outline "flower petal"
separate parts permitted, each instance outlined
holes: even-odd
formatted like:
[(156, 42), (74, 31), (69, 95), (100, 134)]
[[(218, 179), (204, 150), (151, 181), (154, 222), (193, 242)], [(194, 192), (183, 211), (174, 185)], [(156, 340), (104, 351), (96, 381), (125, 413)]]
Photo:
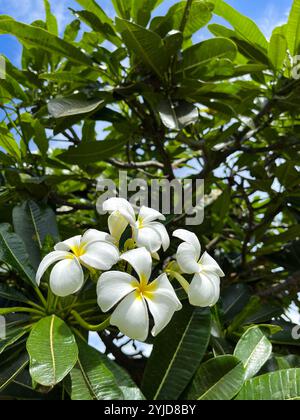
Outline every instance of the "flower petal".
[(152, 269), (152, 259), (151, 254), (145, 249), (147, 248), (137, 248), (139, 249), (132, 250), (125, 253), (121, 256), (121, 259), (127, 261), (134, 269), (138, 275), (140, 279), (142, 278), (148, 280), (149, 280), (151, 275)]
[[(161, 243), (164, 251), (166, 251), (170, 246), (170, 238), (166, 228), (163, 224), (159, 223), (151, 223), (151, 228), (154, 228), (159, 234), (161, 238)], [(149, 226), (150, 228), (150, 225)]]
[(107, 200), (103, 203), (103, 207), (104, 211), (112, 213), (113, 212), (118, 211), (121, 215), (125, 217), (125, 218), (132, 227), (135, 224), (136, 220), (135, 213), (133, 208), (131, 204), (126, 200), (122, 198), (116, 198), (114, 197)]
[(64, 259), (72, 257), (72, 256), (73, 255), (68, 252), (64, 251), (56, 251), (47, 255), (42, 261), (38, 269), (36, 276), (36, 282), (39, 287), (41, 279), (49, 267), (55, 263)]
[(50, 286), (53, 293), (57, 296), (62, 297), (66, 297), (75, 293), (79, 291), (82, 287), (84, 283), (84, 274), (79, 262), (75, 257), (71, 259), (66, 259), (56, 264), (52, 270), (50, 277)]
[(201, 253), (201, 246), (199, 240), (195, 234), (194, 233), (184, 229), (178, 229), (180, 230), (176, 230), (173, 234), (174, 237), (178, 238), (191, 245), (192, 245), (195, 250), (195, 254), (197, 257), (197, 261), (199, 260)]
[(69, 251), (73, 249), (79, 249), (82, 237), (83, 236), (78, 235), (78, 236), (73, 237), (65, 241), (59, 243), (53, 248), (57, 251)]
[(142, 206), (139, 213), (139, 219), (145, 223), (146, 224), (153, 221), (158, 220), (160, 220), (165, 221), (166, 219), (164, 215), (156, 210), (148, 207)]
[(171, 320), (175, 312), (182, 309), (182, 305), (177, 297), (177, 296), (166, 275), (167, 274), (162, 274), (157, 280), (152, 283), (154, 288), (156, 285), (156, 290), (152, 294), (152, 296), (148, 294), (145, 298), (146, 298), (149, 309), (154, 319), (154, 327), (152, 330), (152, 335), (155, 336), (159, 334), (168, 324)]
[(203, 267), (203, 271), (207, 273), (210, 272), (214, 273), (218, 276), (221, 277), (225, 277), (225, 275), (224, 273), (217, 262), (215, 261), (213, 257), (211, 257), (206, 251), (201, 258), (200, 263)]
[(186, 242), (183, 242), (178, 248), (176, 256), (177, 262), (182, 272), (188, 274), (194, 274), (199, 272), (200, 271), (200, 267), (198, 263), (198, 255), (194, 247), (190, 244)]
[(81, 243), (82, 244), (90, 244), (96, 242), (105, 242), (112, 243), (113, 241), (113, 239), (108, 233), (99, 231), (94, 229), (88, 229), (90, 230), (86, 231), (82, 238)]
[(152, 269), (152, 259), (151, 255), (147, 249), (145, 248), (137, 248), (139, 249), (134, 249), (131, 251), (126, 252), (121, 256), (121, 260), (125, 260), (126, 261), (134, 268), (140, 279), (143, 278), (147, 280), (149, 280), (151, 275)]
[(111, 325), (117, 326), (119, 328), (120, 332), (127, 336), (127, 337), (141, 341), (145, 341), (147, 339), (149, 331), (149, 318), (147, 306), (145, 300), (142, 298), (138, 297), (136, 292), (134, 291), (127, 296), (117, 307), (113, 313), (111, 319)]
[(112, 213), (108, 219), (108, 224), (110, 233), (116, 242), (119, 242), (121, 237), (126, 229), (128, 225), (128, 222), (124, 216), (118, 211)]
[(150, 253), (154, 253), (156, 252), (161, 248), (162, 244), (162, 240), (161, 236), (157, 230), (151, 227), (147, 227), (149, 226), (135, 230), (134, 235), (134, 239), (135, 239), (138, 246), (139, 247), (145, 247)]
[(127, 273), (116, 271), (110, 271), (101, 275), (97, 285), (98, 304), (103, 312), (107, 312), (117, 304), (121, 299), (125, 297), (135, 289), (132, 283), (137, 280), (132, 276)]
[(80, 261), (84, 264), (95, 269), (105, 271), (110, 270), (119, 260), (120, 255), (118, 250), (116, 246), (112, 244), (104, 242), (93, 242), (86, 247), (85, 252), (80, 258)]
[(204, 307), (214, 306), (219, 299), (220, 295), (220, 283), (215, 275), (209, 276), (205, 274), (201, 273), (195, 275), (193, 280), (190, 286), (188, 296), (189, 294), (189, 300), (191, 305), (195, 306)]

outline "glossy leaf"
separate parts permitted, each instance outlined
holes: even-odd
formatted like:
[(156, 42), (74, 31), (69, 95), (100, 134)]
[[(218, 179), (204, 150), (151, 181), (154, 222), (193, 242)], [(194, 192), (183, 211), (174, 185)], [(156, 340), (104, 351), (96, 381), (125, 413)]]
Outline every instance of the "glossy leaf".
[(107, 367), (103, 360), (107, 356), (102, 356), (99, 352), (89, 346), (82, 341), (78, 342), (79, 350), (79, 357), (76, 365), (71, 372), (72, 389), (71, 396), (72, 400), (117, 400), (122, 399), (122, 392), (119, 387), (118, 387), (113, 374)]
[(300, 400), (300, 369), (286, 369), (288, 370), (283, 370), (257, 377), (246, 382), (237, 397), (237, 400), (252, 400), (260, 401), (264, 400), (268, 401), (283, 400)]
[(30, 373), (34, 381), (44, 386), (51, 387), (62, 381), (70, 372), (78, 361), (78, 348), (74, 337), (68, 326), (59, 318), (54, 315), (43, 319), (34, 326), (27, 342), (27, 348), (30, 358)]
[(23, 279), (28, 281), (35, 286), (35, 273), (29, 261), (29, 257), (26, 251), (24, 243), (20, 237), (16, 234), (11, 232), (11, 227), (7, 224), (0, 224), (0, 260), (10, 265), (14, 270), (20, 274)]
[(0, 392), (1, 392), (7, 388), (11, 383), (27, 366), (29, 362), (29, 359), (27, 353), (20, 355), (16, 360), (6, 366), (1, 368), (0, 377)]
[(249, 379), (256, 375), (268, 360), (272, 353), (272, 345), (263, 332), (258, 328), (250, 328), (242, 337), (238, 343), (236, 348), (234, 354), (237, 358), (243, 362), (245, 370), (245, 380)]
[(196, 371), (203, 357), (208, 345), (211, 329), (211, 319), (209, 310), (193, 309), (187, 305), (183, 310), (175, 315), (172, 321), (166, 329), (155, 339), (153, 352), (148, 362), (143, 382), (142, 390), (148, 399), (161, 400), (171, 400), (179, 397), (186, 387)]
[(237, 395), (244, 383), (244, 371), (242, 363), (236, 358), (232, 356), (220, 356), (209, 361), (201, 365), (196, 374), (191, 386), (188, 391), (187, 400), (231, 400)]
[(23, 240), (29, 255), (32, 266), (37, 269), (41, 261), (42, 257), (41, 253), (44, 242), (48, 235), (53, 238), (54, 242), (59, 242), (59, 236), (55, 213), (53, 211), (50, 207), (43, 206), (29, 199), (19, 206), (15, 207), (13, 211), (13, 220), (15, 231)]

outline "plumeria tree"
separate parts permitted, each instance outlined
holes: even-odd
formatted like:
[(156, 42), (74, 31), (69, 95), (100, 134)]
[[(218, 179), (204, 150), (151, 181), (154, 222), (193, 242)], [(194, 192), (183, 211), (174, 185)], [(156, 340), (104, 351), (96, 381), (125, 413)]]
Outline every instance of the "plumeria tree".
[[(163, 17), (154, 12), (161, 0), (112, 0), (115, 16), (108, 16), (97, 0), (77, 0), (78, 8), (69, 10), (70, 24), (60, 29), (51, 10), (51, 1), (45, 0), (45, 18), (28, 25), (0, 14), (0, 33), (15, 36), (23, 47), (21, 64), (17, 67), (4, 57), (6, 71), (0, 73), (0, 399), (143, 400), (229, 400), (300, 399), (300, 327), (292, 322), (291, 304), (298, 314), (300, 213), (299, 184), (300, 0), (294, 0), (286, 25), (275, 28), (269, 40), (255, 23), (221, 0), (189, 0), (177, 2)], [(153, 180), (175, 184), (178, 179), (189, 180), (190, 192), (199, 180), (204, 180), (201, 223), (190, 225), (187, 220), (191, 215), (183, 209), (179, 213), (172, 201), (168, 213), (149, 204), (133, 202), (133, 191), (126, 198), (121, 196), (120, 171), (127, 171), (128, 181), (138, 181), (149, 187)], [(117, 185), (114, 193), (99, 202), (99, 187), (106, 179)], [(91, 347), (91, 337), (97, 338), (97, 349)], [(223, 24), (216, 23), (215, 16), (223, 18)]]

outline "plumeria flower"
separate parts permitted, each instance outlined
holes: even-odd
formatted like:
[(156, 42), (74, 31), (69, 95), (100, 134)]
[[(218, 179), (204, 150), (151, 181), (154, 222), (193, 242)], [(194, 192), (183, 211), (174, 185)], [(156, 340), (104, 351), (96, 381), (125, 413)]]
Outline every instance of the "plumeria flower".
[(114, 224), (119, 218), (119, 224), (124, 229), (124, 220), (131, 226), (133, 233), (133, 237), (138, 247), (145, 247), (151, 254), (155, 254), (162, 247), (165, 252), (170, 247), (170, 238), (164, 225), (157, 220), (165, 221), (165, 216), (153, 209), (143, 206), (140, 211), (137, 220), (136, 217), (135, 212), (132, 206), (127, 200), (120, 198), (111, 198), (104, 202), (103, 207), (104, 210), (111, 213), (114, 218)]
[(190, 303), (195, 306), (204, 307), (214, 306), (220, 298), (220, 277), (224, 277), (225, 275), (215, 260), (206, 252), (201, 257), (201, 246), (197, 237), (194, 233), (181, 229), (174, 232), (173, 236), (185, 241), (178, 247), (177, 256), (177, 262), (182, 272), (188, 274), (194, 274), (194, 277), (188, 289), (188, 294)]
[(117, 326), (122, 333), (131, 338), (141, 341), (145, 341), (149, 333), (149, 310), (154, 320), (154, 326), (152, 330), (152, 335), (155, 336), (161, 332), (171, 320), (175, 311), (182, 309), (182, 305), (178, 299), (174, 290), (170, 283), (166, 274), (162, 274), (154, 282), (149, 282), (152, 269), (152, 259), (150, 253), (144, 248), (138, 248), (122, 255), (121, 259), (129, 263), (138, 275), (138, 279), (132, 275), (124, 272), (112, 271), (102, 274), (99, 280), (97, 289), (98, 303), (103, 312), (107, 312), (115, 308), (111, 318), (111, 325)]
[(118, 248), (113, 243), (113, 238), (106, 233), (91, 229), (86, 232), (83, 236), (76, 236), (63, 242), (59, 243), (54, 247), (55, 251), (47, 255), (40, 264), (36, 277), (36, 281), (39, 286), (43, 276), (49, 267), (55, 264), (50, 275), (50, 286), (52, 291), (56, 296), (65, 297), (78, 292), (82, 287), (84, 283), (84, 272), (82, 266), (104, 271), (109, 270), (118, 262), (120, 257)]

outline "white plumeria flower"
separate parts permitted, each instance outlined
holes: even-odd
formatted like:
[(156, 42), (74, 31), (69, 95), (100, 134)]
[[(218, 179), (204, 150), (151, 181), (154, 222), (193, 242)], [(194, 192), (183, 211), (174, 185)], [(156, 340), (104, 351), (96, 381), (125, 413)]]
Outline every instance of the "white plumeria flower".
[(170, 239), (167, 231), (164, 225), (157, 220), (165, 221), (165, 216), (153, 209), (143, 206), (140, 211), (137, 219), (136, 220), (135, 212), (131, 204), (127, 200), (120, 198), (111, 198), (104, 202), (103, 207), (104, 210), (111, 213), (114, 218), (114, 222), (117, 226), (117, 220), (120, 219), (118, 224), (122, 228), (118, 230), (118, 235), (123, 228), (121, 236), (125, 229), (124, 226), (124, 221), (131, 226), (133, 233), (133, 237), (138, 247), (145, 247), (151, 254), (155, 254), (162, 247), (165, 252), (170, 247)]
[(55, 251), (47, 255), (40, 264), (36, 277), (36, 281), (39, 286), (43, 276), (49, 267), (55, 264), (50, 275), (50, 288), (55, 295), (61, 297), (65, 297), (78, 292), (82, 287), (84, 283), (84, 273), (82, 267), (92, 268), (105, 271), (111, 269), (119, 260), (120, 256), (119, 251), (116, 246), (112, 243), (113, 239), (106, 233), (91, 229), (86, 232), (83, 236), (76, 236), (63, 242), (59, 243), (54, 247)]
[(117, 326), (123, 334), (133, 339), (144, 341), (147, 339), (149, 332), (149, 310), (153, 317), (154, 321), (154, 326), (152, 330), (152, 335), (155, 336), (161, 332), (171, 320), (175, 312), (183, 308), (166, 274), (162, 274), (154, 282), (149, 282), (152, 269), (152, 259), (150, 253), (144, 248), (139, 248), (123, 254), (121, 258), (130, 264), (134, 269), (138, 276), (139, 280), (127, 273), (115, 271), (112, 271), (102, 274), (99, 280), (97, 289), (98, 303), (103, 312), (107, 312), (116, 306), (111, 318), (111, 325)]
[(188, 294), (190, 303), (195, 306), (204, 307), (214, 306), (220, 298), (220, 277), (224, 277), (225, 275), (216, 261), (206, 252), (201, 257), (201, 245), (196, 235), (188, 230), (180, 229), (174, 232), (173, 236), (185, 241), (178, 247), (177, 256), (177, 262), (182, 272), (188, 274), (195, 274), (193, 279), (188, 289)]

